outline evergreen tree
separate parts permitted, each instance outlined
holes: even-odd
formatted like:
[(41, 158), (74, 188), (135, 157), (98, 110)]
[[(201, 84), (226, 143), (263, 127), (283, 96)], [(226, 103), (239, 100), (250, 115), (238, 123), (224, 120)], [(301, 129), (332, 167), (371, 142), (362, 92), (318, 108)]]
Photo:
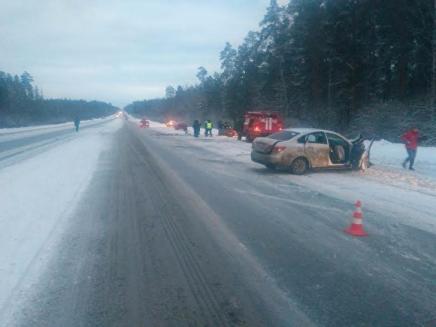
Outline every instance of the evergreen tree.
[[(378, 134), (398, 135), (404, 121), (422, 119), (423, 129), (435, 134), (435, 126), (424, 123), (436, 119), (436, 0), (292, 0), (285, 6), (280, 6), (276, 0), (271, 0), (258, 31), (250, 31), (237, 49), (227, 42), (220, 54), (221, 72), (211, 75), (202, 67), (198, 72), (199, 84), (184, 89), (173, 105), (177, 111), (182, 105), (186, 106), (185, 115), (191, 117), (206, 115), (224, 117), (239, 121), (245, 111), (254, 109), (277, 110), (290, 119), (296, 119), (297, 123), (346, 131), (353, 129), (368, 129), (370, 125), (378, 127)], [(134, 104), (137, 110), (152, 110), (157, 117), (168, 109), (168, 100), (155, 100)]]

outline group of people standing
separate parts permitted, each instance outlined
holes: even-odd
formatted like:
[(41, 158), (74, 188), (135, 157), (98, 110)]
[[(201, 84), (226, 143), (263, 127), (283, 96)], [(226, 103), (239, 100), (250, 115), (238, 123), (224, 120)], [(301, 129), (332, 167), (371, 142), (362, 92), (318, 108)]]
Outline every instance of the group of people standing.
[[(205, 136), (208, 137), (208, 136), (212, 137), (213, 135), (212, 136), (213, 123), (209, 119), (204, 122)], [(200, 134), (201, 124), (199, 120), (195, 120), (193, 123), (194, 137), (199, 137)]]

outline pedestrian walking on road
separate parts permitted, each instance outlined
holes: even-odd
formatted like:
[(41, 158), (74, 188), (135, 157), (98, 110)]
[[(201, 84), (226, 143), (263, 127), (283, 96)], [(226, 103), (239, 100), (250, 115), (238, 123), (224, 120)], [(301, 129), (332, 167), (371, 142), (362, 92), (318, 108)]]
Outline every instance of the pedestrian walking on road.
[(414, 170), (413, 166), (416, 157), (418, 145), (420, 138), (419, 130), (416, 128), (412, 128), (412, 129), (408, 131), (401, 136), (401, 140), (405, 143), (406, 151), (407, 149), (408, 156), (402, 164), (403, 168), (407, 168), (406, 167), (409, 162), (409, 168), (410, 170)]
[(204, 136), (207, 137), (208, 135), (208, 131), (207, 126), (208, 120), (205, 120), (204, 123)]
[(224, 124), (222, 120), (219, 120), (217, 124), (218, 134), (219, 136), (224, 134)]
[(197, 137), (198, 138), (200, 133), (201, 123), (200, 124), (199, 120), (195, 120), (193, 123), (194, 137)]
[(76, 132), (80, 131), (79, 130), (80, 123), (80, 119), (77, 115), (74, 119), (74, 123)]
[(208, 137), (206, 136), (211, 136), (212, 138), (212, 131), (213, 125), (211, 121), (212, 120), (207, 120), (205, 123), (205, 136)]
[(235, 120), (234, 121), (234, 127), (236, 131), (238, 134), (238, 140), (241, 140), (242, 138), (244, 122), (244, 119), (241, 117)]

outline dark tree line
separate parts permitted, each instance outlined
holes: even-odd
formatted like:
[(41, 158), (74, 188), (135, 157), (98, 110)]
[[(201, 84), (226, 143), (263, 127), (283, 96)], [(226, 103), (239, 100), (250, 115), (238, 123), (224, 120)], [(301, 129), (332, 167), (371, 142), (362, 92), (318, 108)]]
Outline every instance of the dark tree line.
[(436, 33), (435, 0), (292, 0), (287, 6), (279, 6), (276, 1), (272, 0), (257, 32), (249, 32), (244, 41), (237, 49), (227, 43), (220, 55), (222, 72), (210, 75), (200, 66), (198, 73), (199, 84), (167, 92), (167, 98), (132, 103), (127, 109), (136, 114), (163, 117), (170, 115), (184, 119), (199, 118), (229, 118), (237, 122), (245, 111), (253, 109), (279, 110), (288, 121), (288, 125), (308, 125), (334, 129), (346, 132), (365, 131), (389, 138), (395, 138), (405, 128), (416, 125), (429, 134), (436, 134), (436, 71)]
[(14, 127), (41, 124), (50, 123), (58, 123), (70, 121), (77, 116), (81, 119), (88, 119), (97, 118), (110, 115), (116, 112), (117, 108), (107, 103), (96, 101), (73, 100), (63, 99), (45, 99), (38, 87), (33, 85), (33, 78), (29, 73), (25, 72), (20, 76), (13, 76), (4, 72), (0, 71), (0, 127)]

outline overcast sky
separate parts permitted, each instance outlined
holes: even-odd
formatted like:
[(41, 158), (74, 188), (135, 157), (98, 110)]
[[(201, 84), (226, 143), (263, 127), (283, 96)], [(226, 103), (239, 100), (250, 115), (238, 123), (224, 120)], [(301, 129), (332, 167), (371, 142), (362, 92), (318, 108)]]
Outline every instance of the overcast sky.
[(204, 66), (210, 73), (219, 70), (219, 54), (227, 40), (234, 45), (239, 45), (249, 30), (256, 30), (271, 0), (84, 0), (0, 0), (0, 70), (15, 74), (27, 71), (34, 77), (36, 85), (42, 88), (46, 98), (59, 97), (91, 100), (96, 99), (111, 102), (119, 107), (136, 100), (163, 96), (166, 85), (188, 85), (196, 82), (196, 74), (198, 66)]

